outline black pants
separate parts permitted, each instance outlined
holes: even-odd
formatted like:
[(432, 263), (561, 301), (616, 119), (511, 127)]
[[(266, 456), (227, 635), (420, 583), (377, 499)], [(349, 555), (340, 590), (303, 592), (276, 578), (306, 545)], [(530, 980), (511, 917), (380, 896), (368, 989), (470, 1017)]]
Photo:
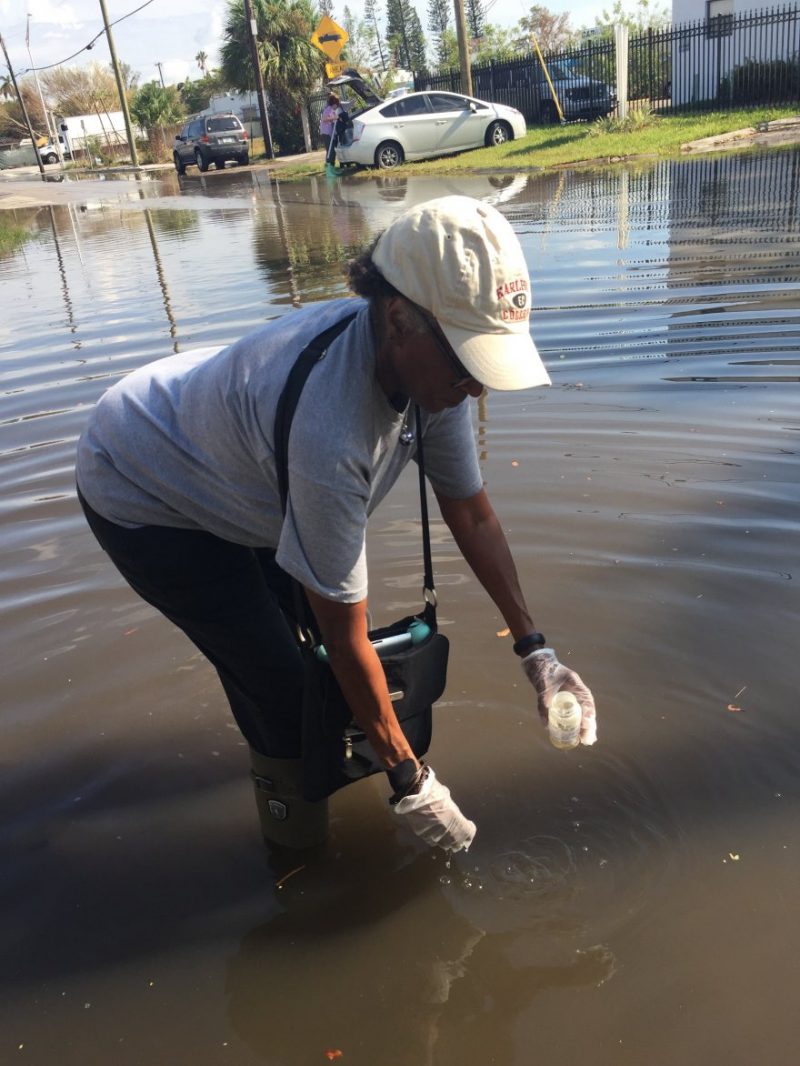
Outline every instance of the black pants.
[(78, 493), (79, 499), (93, 534), (133, 590), (180, 628), (216, 668), (238, 726), (249, 744), (260, 753), (279, 758), (299, 757), (301, 749), (302, 660), (293, 629), (292, 579), (276, 564), (273, 549), (253, 549), (231, 543), (206, 532), (152, 526), (130, 529), (112, 523), (96, 513)]

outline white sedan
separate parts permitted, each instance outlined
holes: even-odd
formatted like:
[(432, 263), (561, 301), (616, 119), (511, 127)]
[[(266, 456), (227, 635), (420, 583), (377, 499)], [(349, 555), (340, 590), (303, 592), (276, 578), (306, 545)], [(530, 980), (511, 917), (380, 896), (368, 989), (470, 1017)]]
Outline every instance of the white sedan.
[(438, 91), (412, 92), (394, 100), (383, 102), (354, 115), (351, 128), (343, 131), (336, 149), (337, 158), (342, 162), (392, 169), (406, 161), (418, 160), (478, 147), (498, 145), (526, 134), (526, 122), (521, 112), (505, 105), (491, 103), (458, 94)]

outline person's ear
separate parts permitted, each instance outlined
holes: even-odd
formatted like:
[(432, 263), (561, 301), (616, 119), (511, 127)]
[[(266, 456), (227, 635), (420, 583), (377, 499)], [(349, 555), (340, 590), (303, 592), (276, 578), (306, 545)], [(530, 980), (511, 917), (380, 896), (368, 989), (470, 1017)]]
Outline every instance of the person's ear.
[(387, 298), (385, 306), (386, 337), (389, 343), (403, 341), (414, 331), (410, 319), (405, 299), (400, 295)]

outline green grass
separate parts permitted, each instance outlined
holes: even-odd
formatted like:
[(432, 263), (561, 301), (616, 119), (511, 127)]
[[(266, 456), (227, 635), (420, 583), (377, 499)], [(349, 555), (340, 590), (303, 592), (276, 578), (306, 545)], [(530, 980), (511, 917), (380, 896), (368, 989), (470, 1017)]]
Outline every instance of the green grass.
[(14, 251), (18, 247), (36, 235), (33, 231), (8, 222), (0, 214), (0, 256)]
[[(407, 164), (391, 172), (407, 174), (447, 174), (468, 172), (536, 169), (638, 156), (664, 157), (679, 154), (682, 143), (754, 126), (759, 123), (797, 114), (797, 109), (772, 107), (686, 115), (657, 117), (650, 123), (628, 132), (598, 132), (593, 123), (576, 123), (563, 126), (557, 125), (530, 129), (525, 138), (509, 142), (501, 146), (464, 152), (457, 155)], [(298, 177), (324, 171), (321, 165), (303, 164), (302, 169), (288, 165), (280, 170), (282, 178)], [(368, 176), (376, 171), (364, 169), (353, 173)]]

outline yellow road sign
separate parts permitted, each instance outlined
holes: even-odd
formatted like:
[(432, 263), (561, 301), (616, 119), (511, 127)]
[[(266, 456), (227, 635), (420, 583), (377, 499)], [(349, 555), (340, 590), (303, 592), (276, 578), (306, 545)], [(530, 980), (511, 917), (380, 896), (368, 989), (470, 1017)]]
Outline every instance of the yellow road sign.
[(324, 14), (310, 38), (313, 45), (319, 49), (332, 60), (336, 60), (349, 38), (348, 33), (328, 16)]
[(331, 79), (339, 75), (347, 68), (348, 64), (342, 61), (330, 62), (325, 64), (326, 76)]

